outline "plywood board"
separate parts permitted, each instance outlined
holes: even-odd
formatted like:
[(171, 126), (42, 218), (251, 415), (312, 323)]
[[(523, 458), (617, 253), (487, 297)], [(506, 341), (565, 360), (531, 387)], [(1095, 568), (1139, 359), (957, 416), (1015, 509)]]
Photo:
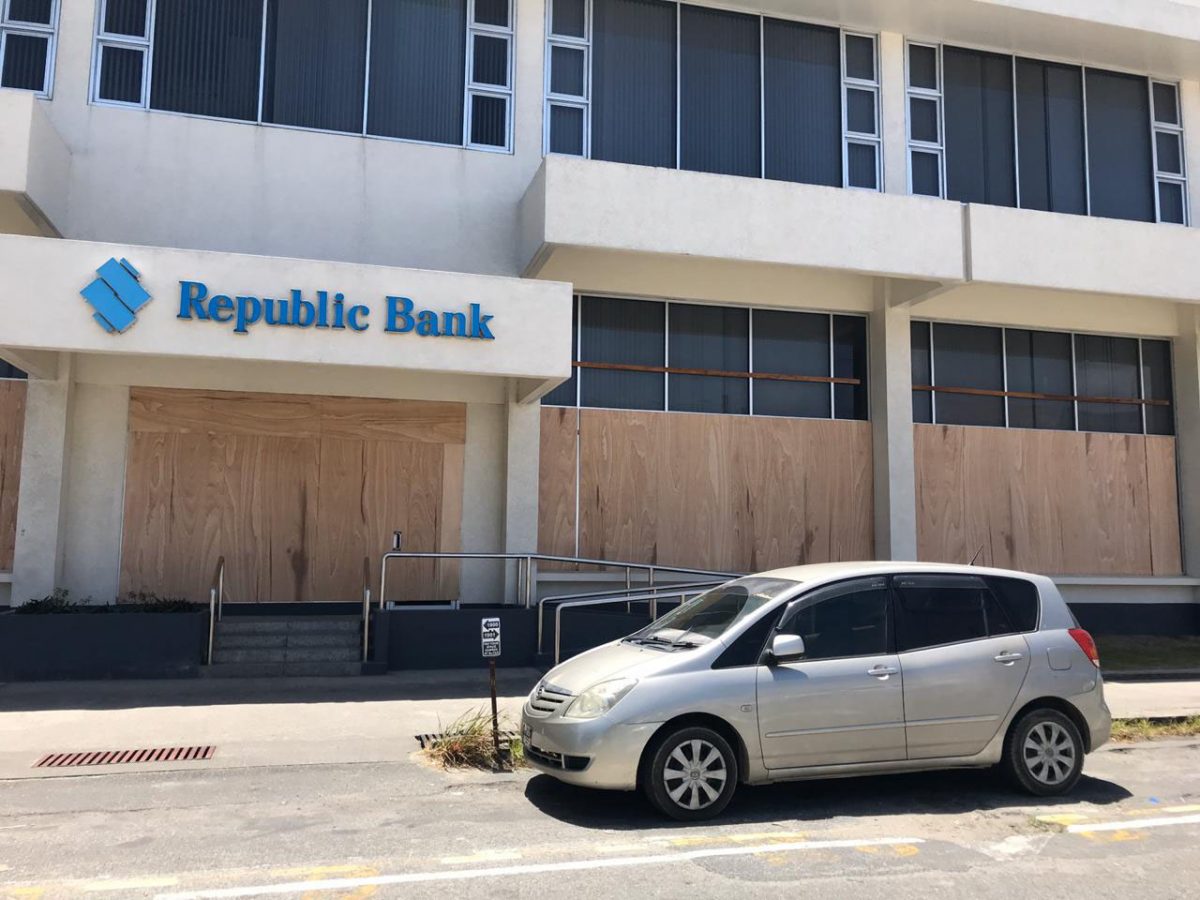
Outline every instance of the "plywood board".
[[(976, 558), (981, 564), (1055, 574), (1096, 575), (1179, 574), (1178, 498), (1174, 480), (1174, 440), (1128, 435), (930, 425), (915, 426), (915, 459), (919, 557), (924, 560), (966, 563)], [(1162, 549), (1156, 562), (1155, 544)]]
[(541, 408), (540, 435), (538, 512), (538, 543), (540, 552), (548, 555), (577, 556), (576, 537), (577, 460), (578, 408), (548, 407)]
[(0, 380), (0, 572), (12, 571), (15, 544), (26, 399), (26, 382), (22, 380)]
[[(428, 428), (419, 439), (392, 427), (383, 412), (403, 414), (408, 402), (346, 401), (344, 410), (330, 398), (288, 398), (262, 406), (257, 395), (183, 393), (178, 410), (171, 404), (171, 391), (139, 391), (127, 466), (121, 588), (206, 600), (217, 558), (226, 556), (226, 601), (359, 600), (363, 594), (363, 556), (371, 557), (373, 579), (378, 577), (378, 557), (391, 546), (392, 531), (405, 531), (405, 549), (434, 551), (461, 541), (463, 447), (448, 417), (430, 416), (428, 406), (455, 408), (465, 423), (465, 410), (458, 404), (416, 404), (405, 427), (424, 421)], [(456, 575), (437, 584), (433, 561), (404, 562), (389, 600), (427, 600), (457, 589)]]
[(581, 409), (580, 413), (579, 533), (581, 554), (600, 558), (745, 572), (809, 562), (870, 558), (873, 546), (871, 435), (869, 423), (737, 416), (681, 414)]

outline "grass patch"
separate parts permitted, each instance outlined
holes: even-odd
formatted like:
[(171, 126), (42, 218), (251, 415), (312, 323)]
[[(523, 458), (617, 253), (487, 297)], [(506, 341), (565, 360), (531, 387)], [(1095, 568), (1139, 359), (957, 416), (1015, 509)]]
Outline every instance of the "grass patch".
[(491, 712), (483, 708), (465, 712), (440, 731), (439, 736), (423, 752), (428, 758), (444, 768), (472, 768), (490, 771), (519, 768), (526, 764), (523, 747), (520, 740), (516, 738), (509, 739), (504, 736), (507, 726), (504, 715), (500, 717), (500, 755), (497, 759), (493, 740)]
[(1187, 669), (1200, 669), (1200, 636), (1158, 636), (1113, 635), (1096, 637), (1102, 670), (1109, 673), (1138, 670)]
[(1119, 742), (1140, 741), (1171, 737), (1187, 737), (1200, 735), (1200, 715), (1183, 717), (1147, 719), (1143, 718), (1114, 720), (1112, 730), (1112, 740)]

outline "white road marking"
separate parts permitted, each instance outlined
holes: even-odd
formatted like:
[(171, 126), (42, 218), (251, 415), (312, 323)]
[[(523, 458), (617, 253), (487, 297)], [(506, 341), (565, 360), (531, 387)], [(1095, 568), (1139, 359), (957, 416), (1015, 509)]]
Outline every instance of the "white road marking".
[(1004, 860), (1023, 855), (1039, 853), (1053, 835), (1047, 833), (1036, 835), (1012, 835), (1000, 842), (987, 845), (981, 848), (981, 852), (995, 860)]
[(158, 895), (157, 900), (206, 900), (218, 898), (234, 898), (319, 891), (355, 889), (359, 887), (497, 878), (571, 871), (672, 864), (701, 859), (831, 849), (845, 849), (867, 846), (887, 846), (925, 843), (921, 838), (881, 838), (876, 839), (809, 841), (707, 849), (650, 855), (449, 871), (410, 873), (369, 877), (331, 879), (193, 891)]
[(1191, 824), (1200, 824), (1200, 815), (1151, 818), (1092, 824), (1074, 824), (1067, 827), (1066, 831), (1070, 833), (1082, 833), (1116, 831), (1173, 826)]

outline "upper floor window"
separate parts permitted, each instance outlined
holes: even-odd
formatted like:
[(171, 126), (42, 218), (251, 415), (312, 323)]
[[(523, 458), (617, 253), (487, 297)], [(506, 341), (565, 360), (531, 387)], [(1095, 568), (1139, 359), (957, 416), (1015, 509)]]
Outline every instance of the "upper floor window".
[(880, 190), (882, 182), (879, 63), (876, 37), (800, 22), (662, 0), (550, 0), (547, 16), (545, 151), (627, 163), (818, 184)]
[(1174, 434), (1170, 342), (1162, 340), (1066, 333), (945, 323), (915, 322), (911, 325), (914, 422), (929, 423), (1164, 435)]
[(575, 299), (574, 376), (542, 401), (551, 405), (816, 418), (867, 419), (866, 319), (859, 316), (585, 296)]
[(1138, 76), (949, 46), (909, 42), (907, 52), (909, 179), (910, 192), (968, 202), (1145, 221), (1187, 224), (1186, 173), (1177, 85)]
[(103, 0), (98, 20), (92, 91), (92, 101), (212, 117), (494, 150), (510, 150), (513, 88), (513, 29), (511, 0)]
[(58, 0), (0, 0), (0, 87), (28, 90), (46, 97), (51, 93), (59, 6)]

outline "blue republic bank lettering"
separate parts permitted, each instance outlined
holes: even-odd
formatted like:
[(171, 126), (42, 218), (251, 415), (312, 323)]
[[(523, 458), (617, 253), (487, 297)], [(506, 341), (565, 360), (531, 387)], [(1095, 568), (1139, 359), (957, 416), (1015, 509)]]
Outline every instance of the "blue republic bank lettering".
[[(232, 325), (234, 334), (247, 334), (257, 325), (366, 332), (370, 329), (371, 310), (368, 306), (347, 301), (343, 293), (319, 290), (312, 299), (306, 299), (300, 289), (292, 289), (287, 297), (275, 298), (246, 295), (211, 293), (207, 285), (197, 281), (180, 281), (178, 318), (191, 321), (210, 321)], [(480, 303), (470, 303), (466, 311), (443, 311), (417, 308), (412, 299), (400, 296), (386, 296), (383, 329), (388, 334), (413, 334), (426, 337), (454, 337), (481, 340), (495, 340), (491, 325), (494, 315), (484, 314)]]

